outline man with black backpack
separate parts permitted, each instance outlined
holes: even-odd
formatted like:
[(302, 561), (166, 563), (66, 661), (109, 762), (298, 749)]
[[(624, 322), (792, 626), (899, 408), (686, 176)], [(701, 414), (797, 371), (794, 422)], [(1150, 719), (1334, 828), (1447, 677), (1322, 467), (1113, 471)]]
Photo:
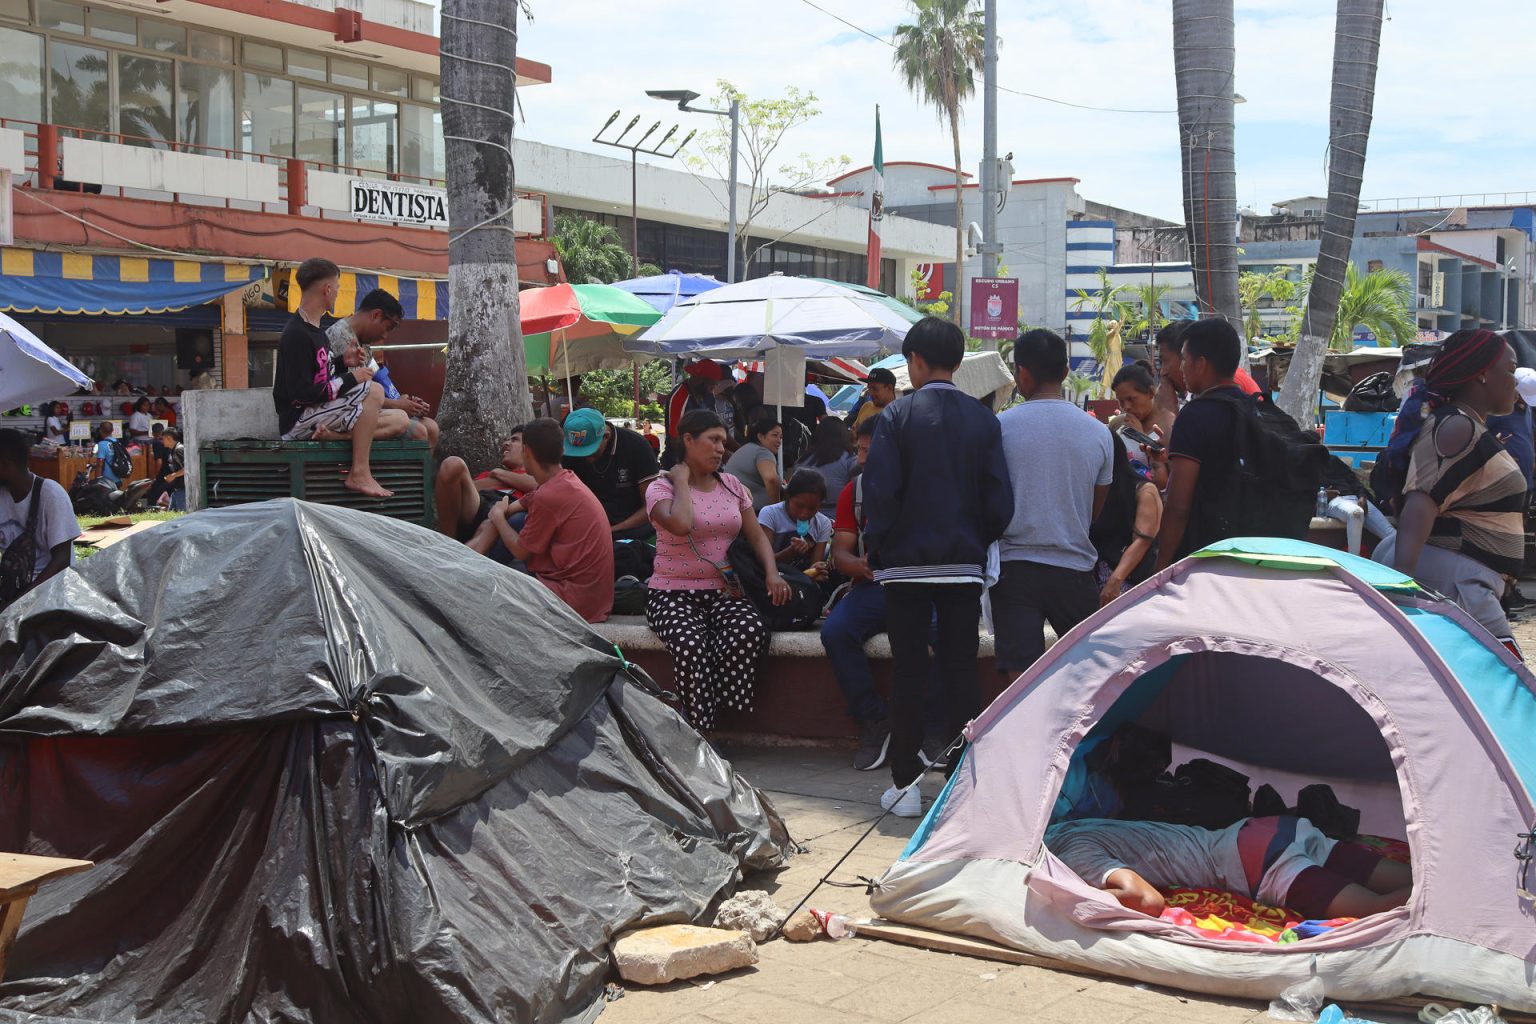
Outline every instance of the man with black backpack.
[(59, 483), (36, 476), (29, 469), (31, 437), (12, 428), (0, 430), (0, 547), (0, 607), (6, 607), (24, 593), (67, 568), (73, 560), (73, 541), (82, 534), (68, 494)]
[(1183, 333), (1182, 376), (1194, 398), (1180, 410), (1174, 424), (1168, 452), (1170, 471), (1159, 543), (1158, 570), (1212, 543), (1237, 536), (1306, 537), (1329, 454), (1315, 434), (1300, 430), (1292, 419), (1268, 403), (1261, 405), (1235, 382), (1243, 344), (1232, 325), (1220, 317), (1196, 321)]

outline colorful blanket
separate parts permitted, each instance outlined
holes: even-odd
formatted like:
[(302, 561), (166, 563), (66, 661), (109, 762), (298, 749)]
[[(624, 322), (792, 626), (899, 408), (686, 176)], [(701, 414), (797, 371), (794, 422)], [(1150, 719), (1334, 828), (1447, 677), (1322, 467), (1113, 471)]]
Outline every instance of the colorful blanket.
[[(1259, 904), (1249, 898), (1218, 890), (1194, 888), (1172, 888), (1164, 891), (1166, 906), (1161, 919), (1191, 930), (1206, 938), (1258, 944), (1289, 944), (1324, 933), (1356, 919), (1308, 920), (1293, 910)], [(1362, 835), (1354, 842), (1367, 847), (1385, 858), (1404, 863), (1409, 863), (1409, 849), (1405, 841)]]

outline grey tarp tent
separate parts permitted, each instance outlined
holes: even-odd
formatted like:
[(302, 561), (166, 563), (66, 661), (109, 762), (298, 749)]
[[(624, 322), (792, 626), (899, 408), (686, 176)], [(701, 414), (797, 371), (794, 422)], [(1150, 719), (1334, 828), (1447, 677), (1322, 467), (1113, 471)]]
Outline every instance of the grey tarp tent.
[(779, 864), (790, 841), (778, 816), (602, 639), (540, 584), (428, 531), (364, 513), (285, 500), (201, 513), (132, 537), (28, 594), (0, 619), (0, 849), (94, 859), (98, 866), (34, 896), (0, 993), (0, 1020), (434, 1022), (583, 1020), (598, 1013), (612, 934), (641, 922), (691, 920), (749, 869)]

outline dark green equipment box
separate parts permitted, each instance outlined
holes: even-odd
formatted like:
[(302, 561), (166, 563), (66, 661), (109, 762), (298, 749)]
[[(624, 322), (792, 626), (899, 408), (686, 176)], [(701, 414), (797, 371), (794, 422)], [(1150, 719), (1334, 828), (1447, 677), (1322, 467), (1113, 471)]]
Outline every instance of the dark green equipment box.
[(283, 441), (244, 439), (207, 442), (200, 447), (203, 508), (216, 508), (286, 497), (368, 511), (436, 529), (432, 453), (425, 441), (385, 440), (373, 442), (370, 460), (374, 477), (395, 495), (383, 500), (365, 497), (347, 489), (343, 483), (351, 462), (351, 444), (345, 441)]

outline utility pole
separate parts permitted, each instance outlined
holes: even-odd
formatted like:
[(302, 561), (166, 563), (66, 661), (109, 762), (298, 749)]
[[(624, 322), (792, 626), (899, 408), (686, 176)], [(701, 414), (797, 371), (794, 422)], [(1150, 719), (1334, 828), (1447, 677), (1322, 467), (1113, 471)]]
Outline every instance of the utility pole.
[(982, 277), (991, 278), (997, 275), (1001, 246), (997, 237), (997, 217), (1001, 194), (1001, 184), (998, 180), (997, 137), (997, 87), (998, 55), (997, 30), (997, 0), (984, 0), (984, 135), (981, 171), (982, 215)]

